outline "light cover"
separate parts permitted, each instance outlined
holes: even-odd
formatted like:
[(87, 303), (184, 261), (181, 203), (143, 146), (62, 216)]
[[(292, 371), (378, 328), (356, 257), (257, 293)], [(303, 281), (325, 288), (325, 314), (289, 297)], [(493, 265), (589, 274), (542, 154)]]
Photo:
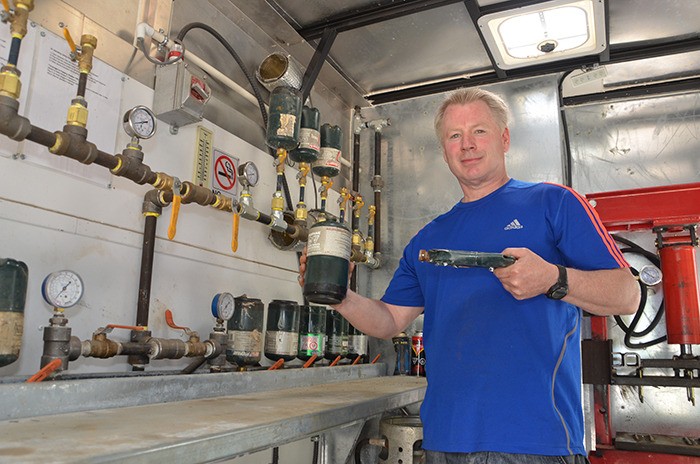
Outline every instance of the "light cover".
[(604, 10), (602, 0), (555, 0), (526, 7), (485, 15), (480, 18), (477, 22), (498, 67), (502, 69), (509, 69), (588, 55), (599, 54), (606, 48)]

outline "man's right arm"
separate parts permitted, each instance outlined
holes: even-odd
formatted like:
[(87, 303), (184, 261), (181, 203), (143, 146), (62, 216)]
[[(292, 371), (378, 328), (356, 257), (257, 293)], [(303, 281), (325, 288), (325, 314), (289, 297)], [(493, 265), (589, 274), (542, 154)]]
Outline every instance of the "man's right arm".
[(356, 328), (366, 334), (374, 337), (386, 339), (393, 337), (402, 331), (419, 315), (423, 312), (423, 307), (411, 307), (391, 305), (379, 300), (371, 299), (360, 295), (348, 289), (346, 298), (339, 304), (332, 307), (338, 311)]

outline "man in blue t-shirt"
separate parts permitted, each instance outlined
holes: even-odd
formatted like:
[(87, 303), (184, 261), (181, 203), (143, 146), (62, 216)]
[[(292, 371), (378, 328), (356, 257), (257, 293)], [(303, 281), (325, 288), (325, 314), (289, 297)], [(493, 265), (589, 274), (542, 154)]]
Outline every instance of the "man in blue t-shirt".
[[(428, 387), (421, 411), (427, 463), (585, 463), (581, 393), (580, 334), (581, 308), (595, 315), (631, 314), (637, 309), (640, 293), (626, 262), (588, 203), (572, 190), (556, 184), (532, 184), (508, 178), (504, 158), (510, 144), (507, 106), (497, 95), (481, 89), (464, 89), (451, 94), (436, 112), (435, 127), (448, 166), (465, 195), (452, 209), (429, 223), (407, 244), (395, 275), (381, 300), (369, 299), (351, 291), (336, 308), (354, 327), (374, 337), (389, 338), (404, 330), (419, 314), (424, 313), (424, 338)], [(495, 269), (434, 266), (418, 260), (419, 250), (436, 248), (501, 253), (517, 258), (513, 265)], [(304, 276), (305, 256), (299, 269)]]

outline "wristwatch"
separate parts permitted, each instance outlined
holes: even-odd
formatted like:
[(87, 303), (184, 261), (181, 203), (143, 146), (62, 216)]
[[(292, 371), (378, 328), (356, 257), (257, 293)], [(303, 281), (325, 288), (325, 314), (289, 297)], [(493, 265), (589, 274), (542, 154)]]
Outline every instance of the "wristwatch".
[(565, 267), (557, 264), (556, 266), (558, 269), (559, 273), (557, 282), (549, 288), (545, 295), (548, 298), (556, 300), (560, 300), (565, 297), (568, 293), (569, 289), (568, 285), (567, 272)]

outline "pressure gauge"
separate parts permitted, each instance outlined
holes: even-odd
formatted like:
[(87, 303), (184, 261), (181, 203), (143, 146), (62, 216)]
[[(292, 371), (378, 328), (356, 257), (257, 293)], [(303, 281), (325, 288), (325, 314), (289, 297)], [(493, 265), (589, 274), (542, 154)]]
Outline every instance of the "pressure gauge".
[(241, 180), (245, 187), (254, 187), (258, 183), (259, 179), (259, 172), (257, 167), (254, 163), (249, 161), (244, 163), (239, 166), (239, 176)]
[(639, 272), (639, 277), (640, 281), (648, 286), (658, 285), (662, 280), (662, 274), (661, 270), (657, 267), (653, 265), (644, 265)]
[(68, 270), (61, 270), (50, 274), (45, 278), (42, 284), (42, 295), (47, 303), (57, 308), (68, 308), (74, 306), (81, 299), (84, 289), (83, 283), (79, 275), (72, 271)]
[(129, 110), (124, 114), (123, 121), (123, 125), (124, 129), (129, 136), (141, 139), (147, 139), (151, 137), (155, 134), (156, 126), (156, 119), (154, 113), (147, 107), (140, 105)]
[(222, 292), (214, 296), (211, 307), (213, 316), (216, 318), (221, 319), (225, 321), (229, 320), (233, 315), (235, 302), (234, 298), (232, 294), (226, 292)]

